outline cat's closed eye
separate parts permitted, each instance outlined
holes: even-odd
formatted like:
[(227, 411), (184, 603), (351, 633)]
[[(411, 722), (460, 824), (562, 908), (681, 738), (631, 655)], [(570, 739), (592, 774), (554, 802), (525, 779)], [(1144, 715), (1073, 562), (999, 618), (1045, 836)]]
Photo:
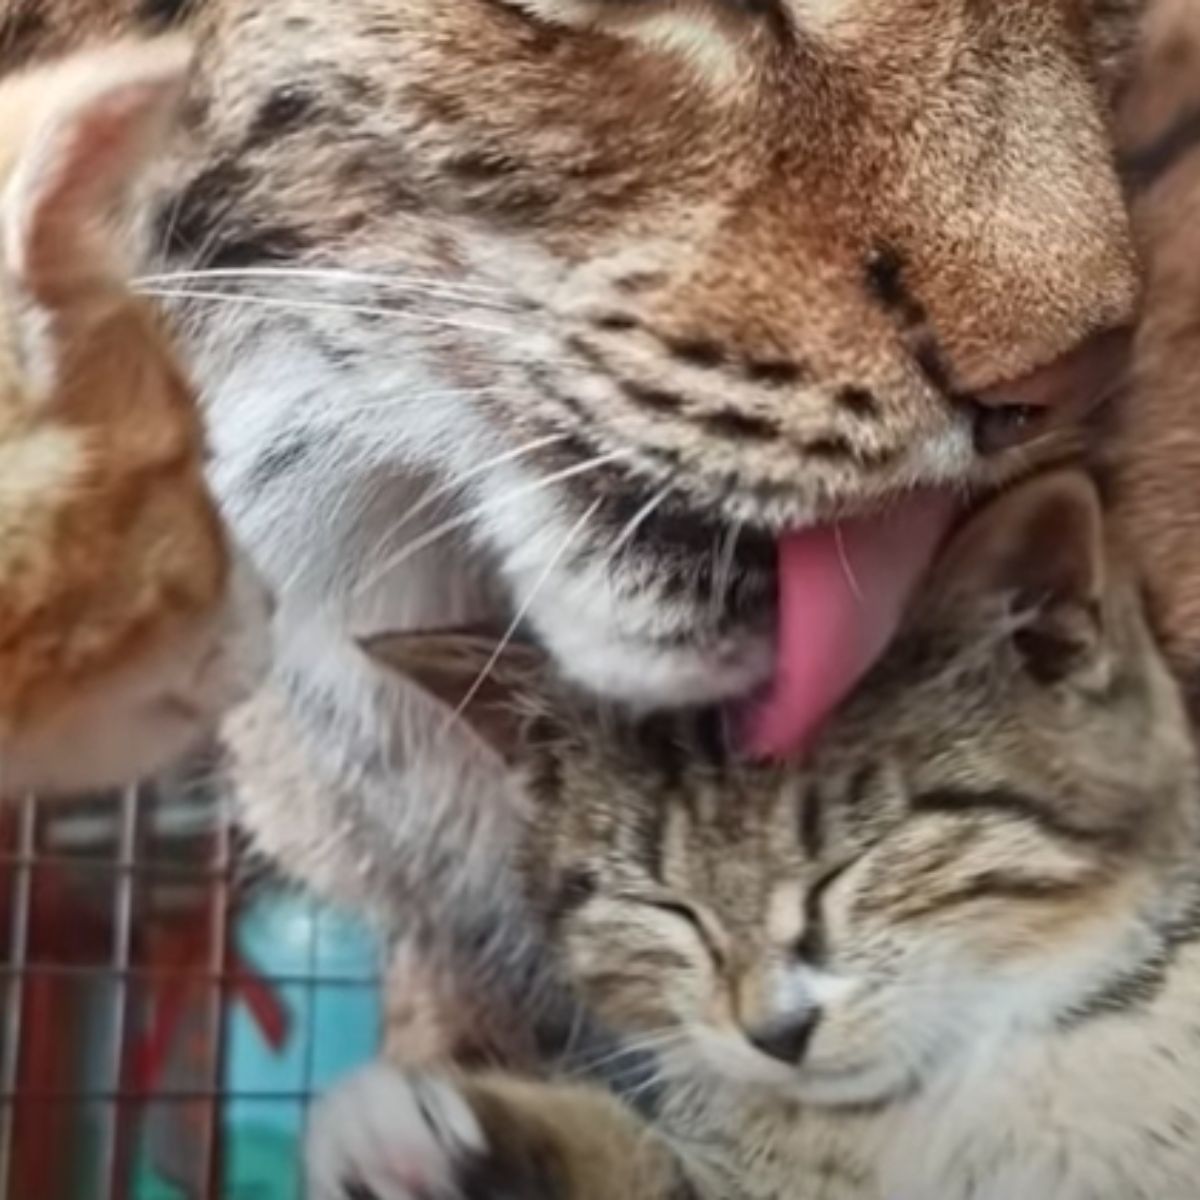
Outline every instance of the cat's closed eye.
[(681, 900), (669, 896), (642, 895), (629, 898), (643, 906), (671, 916), (688, 925), (696, 935), (718, 968), (727, 961), (727, 954), (721, 935), (697, 908)]

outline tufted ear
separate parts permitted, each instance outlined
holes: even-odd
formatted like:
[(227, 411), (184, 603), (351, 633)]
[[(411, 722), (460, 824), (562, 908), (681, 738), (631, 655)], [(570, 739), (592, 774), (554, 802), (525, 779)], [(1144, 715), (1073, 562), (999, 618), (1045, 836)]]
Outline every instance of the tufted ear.
[(1022, 617), (1012, 639), (1031, 674), (1041, 682), (1056, 682), (1095, 662), (1103, 644), (1107, 559), (1101, 503), (1093, 482), (1079, 470), (1059, 470), (1024, 481), (989, 503), (956, 534), (942, 556), (931, 581), (938, 610), (996, 612), (994, 598), (1008, 598), (1012, 611)]
[(388, 632), (363, 639), (359, 644), (370, 658), (423, 690), (463, 721), (490, 747), (506, 759), (512, 759), (520, 748), (524, 712), (545, 693), (551, 676), (549, 663), (544, 653), (533, 645), (472, 628), (426, 632)]
[(51, 309), (71, 299), (79, 288), (110, 277), (115, 271), (113, 239), (109, 228), (173, 119), (189, 73), (192, 52), (184, 41), (166, 39), (142, 43), (128, 43), (84, 53), (6, 83), (0, 112), (0, 153), (7, 155), (6, 179), (0, 199), (0, 224), (5, 272), (35, 301)]

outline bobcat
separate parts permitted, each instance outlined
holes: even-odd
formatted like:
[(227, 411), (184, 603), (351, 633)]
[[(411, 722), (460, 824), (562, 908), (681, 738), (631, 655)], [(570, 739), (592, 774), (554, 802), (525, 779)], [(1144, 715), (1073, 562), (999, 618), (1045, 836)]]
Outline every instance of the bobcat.
[(204, 442), (192, 389), (156, 314), (130, 288), (120, 254), (122, 217), (128, 215), (134, 185), (153, 160), (186, 83), (192, 51), (178, 40), (108, 46), (0, 82), (0, 797), (29, 789), (58, 790), (122, 784), (165, 763), (199, 737), (228, 705), (246, 696), (267, 665), (267, 598), (256, 576), (228, 539), (203, 479)]
[(215, 453), (211, 479), (233, 524), (279, 596), (279, 656), (272, 687), (231, 731), (243, 814), (264, 847), (312, 881), (392, 918), (434, 857), (482, 872), (505, 808), (493, 773), (437, 708), (372, 665), (356, 638), (383, 629), (489, 619), (528, 625), (575, 681), (643, 709), (769, 693), (747, 735), (760, 750), (797, 743), (883, 645), (959, 494), (1063, 450), (1056, 414), (1094, 354), (1075, 347), (1128, 320), (1138, 287), (1111, 146), (1109, 97), (1122, 78), (1137, 0), (755, 0), (35, 0), (0, 0), (0, 65), (14, 66), (97, 37), (148, 29), (190, 30), (202, 48), (183, 133), (144, 215), (143, 286), (168, 296), (204, 394)]
[[(1097, 491), (1083, 474), (1063, 469), (1018, 485), (956, 531), (888, 653), (816, 739), (804, 764), (757, 766), (731, 760), (693, 714), (639, 726), (568, 694), (527, 650), (497, 661), (490, 691), (464, 713), (509, 763), (528, 810), (516, 861), (532, 918), (591, 1012), (625, 1039), (627, 1054), (654, 1057), (655, 1073), (621, 1083), (620, 1050), (600, 1060), (568, 1055), (544, 1075), (373, 1067), (337, 1088), (316, 1112), (310, 1144), (311, 1200), (521, 1197), (525, 1200), (996, 1200), (1190, 1200), (1200, 1177), (1200, 772), (1183, 700), (1152, 637), (1121, 539), (1105, 529)], [(474, 675), (491, 644), (411, 635), (376, 642), (374, 652), (448, 696)], [(607, 1062), (608, 1088), (588, 1080)]]

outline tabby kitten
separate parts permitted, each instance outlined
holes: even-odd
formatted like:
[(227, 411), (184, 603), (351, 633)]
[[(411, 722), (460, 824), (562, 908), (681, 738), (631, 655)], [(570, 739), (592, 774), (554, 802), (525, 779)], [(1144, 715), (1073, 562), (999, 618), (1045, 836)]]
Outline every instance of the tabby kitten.
[(266, 603), (260, 584), (229, 542), (203, 479), (204, 440), (192, 389), (154, 313), (133, 292), (117, 257), (133, 187), (147, 170), (168, 127), (189, 71), (190, 51), (178, 41), (118, 44), (5, 80), (0, 87), (0, 796), (27, 789), (98, 787), (129, 780), (177, 755), (256, 680), (267, 659)]
[[(658, 1078), (628, 1088), (587, 1081), (602, 1064), (583, 1058), (535, 1079), (497, 1072), (407, 1072), (376, 1066), (337, 1089), (318, 1111), (310, 1144), (311, 1195), (318, 1200), (504, 1196), (567, 1200), (783, 1200), (1192, 1200), (1200, 1175), (1200, 776), (1182, 701), (1149, 632), (1137, 583), (1084, 475), (1064, 470), (1030, 480), (990, 504), (954, 534), (893, 648), (822, 734), (804, 765), (753, 766), (731, 762), (703, 720), (633, 727), (559, 691), (526, 651), (500, 661), (491, 691), (468, 709), (477, 729), (510, 760), (530, 806), (519, 867), (531, 909), (590, 1010), (623, 1036), (631, 1057), (654, 1053)], [(399, 637), (374, 649), (445, 696), (461, 695), (489, 645)]]

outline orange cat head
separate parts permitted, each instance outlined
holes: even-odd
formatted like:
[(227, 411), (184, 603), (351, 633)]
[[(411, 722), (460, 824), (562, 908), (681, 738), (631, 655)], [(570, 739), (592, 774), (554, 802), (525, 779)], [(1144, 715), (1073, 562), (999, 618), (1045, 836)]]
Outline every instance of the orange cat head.
[(155, 313), (133, 292), (121, 264), (133, 191), (144, 183), (185, 88), (191, 53), (182, 42), (163, 41), (106, 47), (0, 84), (0, 793), (25, 788), (95, 786), (129, 779), (177, 753), (256, 678), (265, 656), (265, 606), (262, 591), (232, 548), (203, 479), (204, 444), (199, 414), (188, 377)]

